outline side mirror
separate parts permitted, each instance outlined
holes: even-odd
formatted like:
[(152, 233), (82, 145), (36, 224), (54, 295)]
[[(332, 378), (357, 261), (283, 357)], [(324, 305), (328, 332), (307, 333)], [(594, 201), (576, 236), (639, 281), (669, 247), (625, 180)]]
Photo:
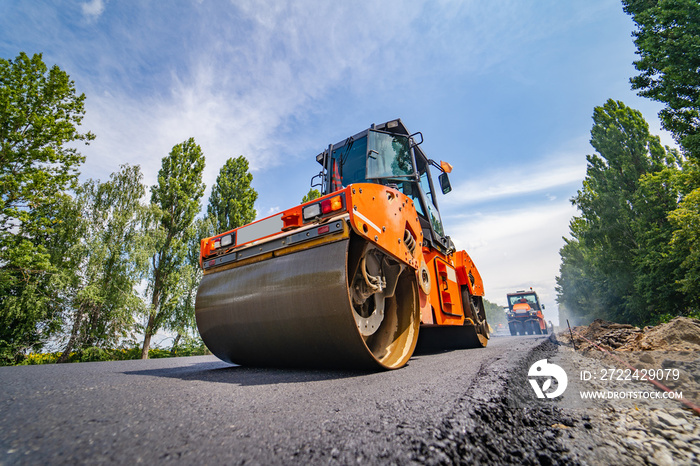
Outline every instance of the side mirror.
[(441, 189), (443, 194), (448, 194), (452, 190), (450, 182), (447, 173), (442, 172), (439, 176), (439, 181)]
[(543, 310), (545, 309), (545, 305), (543, 303), (542, 306), (541, 306)]

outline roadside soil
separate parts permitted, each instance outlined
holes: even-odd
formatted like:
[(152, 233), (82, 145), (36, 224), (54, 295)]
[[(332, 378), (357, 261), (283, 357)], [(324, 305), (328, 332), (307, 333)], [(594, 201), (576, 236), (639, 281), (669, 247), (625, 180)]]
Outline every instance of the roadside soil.
[[(642, 328), (597, 320), (589, 325), (562, 331), (555, 336), (559, 349), (552, 361), (565, 369), (571, 378), (567, 394), (562, 401), (565, 405), (564, 411), (580, 421), (570, 430), (571, 436), (563, 436), (563, 443), (575, 457), (590, 464), (650, 464), (654, 465), (697, 464), (700, 460), (700, 413), (676, 399), (667, 398), (666, 391), (641, 378), (641, 374), (650, 375), (670, 391), (695, 406), (700, 405), (700, 320), (679, 317), (665, 324)], [(606, 399), (581, 400), (581, 392), (606, 393)]]
[[(567, 330), (550, 336), (533, 350), (517, 365), (503, 365), (504, 373), (492, 366), (483, 372), (442, 422), (413, 442), (412, 462), (423, 464), (503, 464), (678, 465), (700, 464), (700, 415), (675, 399), (663, 398), (662, 391), (647, 381), (624, 377), (605, 377), (614, 368), (628, 368), (576, 335), (576, 351)], [(660, 380), (672, 391), (681, 392), (684, 398), (696, 404), (700, 390), (700, 321), (680, 318), (661, 326), (642, 329), (598, 320), (589, 326), (576, 328), (576, 332), (617, 355), (625, 362), (640, 370), (664, 369), (664, 374), (679, 374)], [(568, 375), (569, 384), (563, 396), (553, 399), (537, 399), (527, 381), (529, 366), (543, 359), (562, 367)], [(611, 399), (582, 399), (582, 391), (619, 394)], [(582, 381), (581, 371), (588, 371), (591, 377)]]

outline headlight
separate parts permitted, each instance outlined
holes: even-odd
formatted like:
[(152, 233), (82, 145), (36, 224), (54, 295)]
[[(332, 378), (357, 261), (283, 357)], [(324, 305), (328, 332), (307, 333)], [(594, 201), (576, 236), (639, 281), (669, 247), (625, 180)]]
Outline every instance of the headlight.
[(303, 208), (303, 217), (304, 221), (307, 221), (321, 215), (321, 206), (318, 202), (307, 206)]
[(221, 236), (220, 243), (221, 247), (225, 247), (231, 245), (233, 239), (231, 234), (229, 234), (222, 237)]
[(234, 234), (236, 233), (231, 233), (223, 236), (219, 238), (216, 238), (214, 241), (213, 249), (218, 249), (222, 247), (226, 247), (232, 245), (234, 241)]

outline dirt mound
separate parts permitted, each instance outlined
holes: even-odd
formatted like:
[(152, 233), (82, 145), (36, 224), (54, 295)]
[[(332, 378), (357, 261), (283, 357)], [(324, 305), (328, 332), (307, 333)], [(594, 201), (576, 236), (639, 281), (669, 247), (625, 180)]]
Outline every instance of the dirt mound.
[[(633, 371), (650, 371), (654, 374), (659, 374), (663, 371), (664, 376), (656, 379), (672, 391), (681, 392), (683, 398), (700, 406), (700, 320), (682, 317), (678, 317), (667, 323), (641, 329), (630, 325), (624, 325), (598, 320), (589, 325), (573, 328), (573, 337), (577, 353), (590, 361), (598, 360), (605, 367), (622, 368), (624, 364)], [(565, 329), (557, 334), (559, 343), (573, 349), (569, 330)], [(584, 337), (610, 353), (601, 352), (592, 344), (580, 337)], [(614, 380), (619, 384), (625, 381)]]
[[(604, 349), (611, 351), (700, 351), (700, 320), (682, 317), (677, 317), (667, 323), (641, 329), (628, 324), (619, 324), (597, 319), (588, 326), (573, 327), (574, 339), (578, 350), (585, 351), (595, 348), (588, 342), (576, 335), (582, 336)], [(568, 329), (559, 334), (559, 339), (566, 343), (572, 343)]]
[(626, 342), (622, 347), (616, 348), (620, 351), (647, 351), (651, 350), (672, 351), (700, 351), (700, 320), (681, 317), (677, 317), (669, 322), (653, 327), (647, 327), (641, 332), (637, 334)]
[[(641, 329), (628, 324), (619, 324), (598, 319), (587, 326), (580, 326), (572, 328), (574, 335), (574, 339), (577, 349), (586, 351), (595, 347), (592, 344), (580, 337), (582, 336), (604, 349), (609, 350), (615, 350), (623, 346), (629, 341), (635, 338), (642, 333)], [(559, 339), (567, 343), (571, 343), (570, 333), (568, 331), (560, 332)]]

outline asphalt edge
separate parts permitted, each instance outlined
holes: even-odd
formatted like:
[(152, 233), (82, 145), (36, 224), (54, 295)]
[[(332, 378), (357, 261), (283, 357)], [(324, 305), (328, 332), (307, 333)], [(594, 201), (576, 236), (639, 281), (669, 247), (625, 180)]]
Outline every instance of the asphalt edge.
[(515, 464), (572, 465), (581, 464), (577, 454), (572, 454), (563, 441), (563, 437), (571, 435), (567, 430), (581, 421), (568, 415), (558, 405), (556, 400), (541, 400), (536, 398), (527, 380), (528, 369), (535, 361), (551, 358), (558, 353), (560, 343), (553, 334), (516, 359), (495, 358), (484, 362), (479, 370), (478, 375), (462, 397), (457, 401), (451, 413), (436, 426), (428, 430), (423, 438), (416, 440), (411, 458), (416, 463), (432, 465), (453, 464)]

